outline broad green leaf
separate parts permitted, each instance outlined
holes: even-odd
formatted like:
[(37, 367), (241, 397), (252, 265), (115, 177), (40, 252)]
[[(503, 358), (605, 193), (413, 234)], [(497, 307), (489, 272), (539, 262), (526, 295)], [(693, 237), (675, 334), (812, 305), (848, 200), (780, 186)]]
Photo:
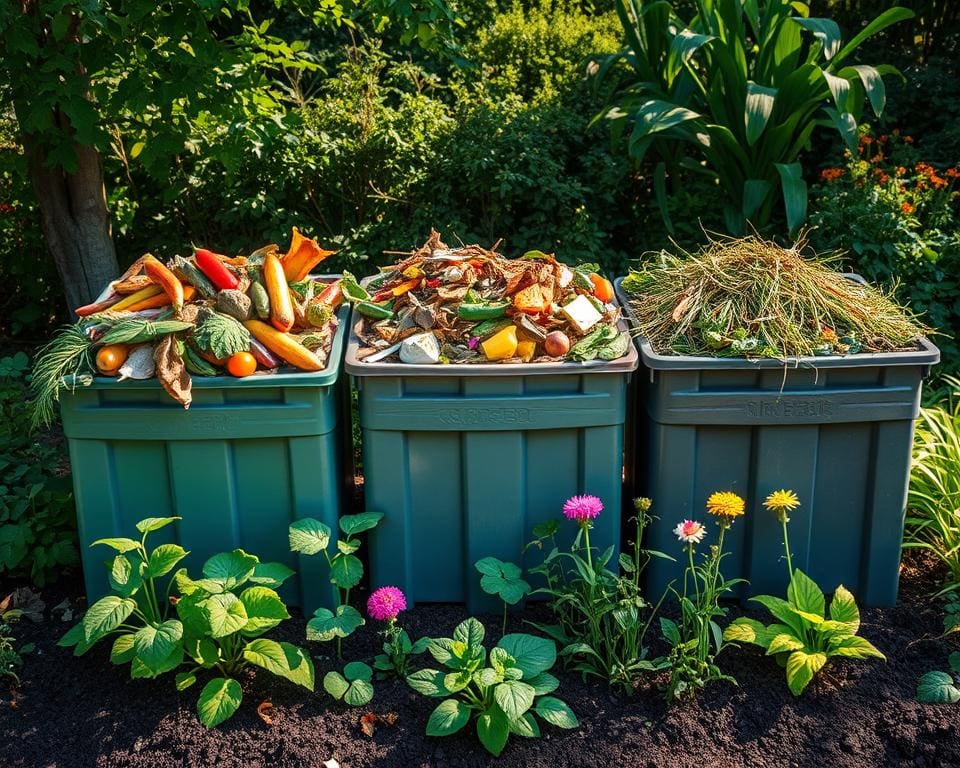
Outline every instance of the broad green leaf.
[(727, 642), (744, 642), (766, 648), (772, 638), (768, 634), (766, 627), (758, 621), (745, 617), (740, 617), (727, 626), (723, 633), (723, 640)]
[(333, 558), (330, 570), (330, 581), (342, 589), (348, 589), (356, 586), (361, 581), (363, 574), (363, 566), (361, 561), (354, 555), (340, 553)]
[(430, 715), (426, 728), (426, 735), (431, 736), (447, 736), (457, 732), (469, 722), (470, 716), (470, 710), (465, 704), (455, 699), (446, 699), (439, 704)]
[(143, 576), (144, 579), (156, 578), (167, 574), (189, 553), (182, 547), (176, 544), (161, 544), (151, 551)]
[(444, 685), (450, 692), (457, 692), (464, 689), (470, 684), (472, 677), (470, 670), (462, 670), (449, 673), (444, 676)]
[(514, 658), (516, 667), (523, 671), (523, 678), (531, 678), (550, 669), (557, 660), (556, 644), (552, 640), (521, 633), (505, 635), (498, 644)]
[(827, 660), (827, 656), (823, 652), (807, 653), (798, 649), (789, 655), (786, 664), (786, 675), (789, 689), (795, 696), (799, 696), (807, 686), (819, 670), (823, 667)]
[(836, 639), (831, 639), (829, 650), (830, 655), (836, 655), (858, 659), (873, 658), (885, 659), (886, 657), (867, 640), (865, 638), (854, 636), (847, 636)]
[(536, 695), (540, 696), (554, 692), (559, 686), (559, 681), (556, 677), (549, 673), (543, 672), (526, 680), (527, 683), (532, 686)]
[(250, 634), (261, 633), (276, 626), (282, 621), (290, 617), (282, 600), (274, 590), (263, 586), (256, 586), (246, 589), (241, 593), (240, 598), (247, 616), (247, 622), (242, 628), (244, 632)]
[(499, 596), (501, 600), (509, 605), (514, 605), (524, 598), (531, 590), (529, 583), (522, 579), (507, 579), (500, 576), (483, 575), (480, 584), (482, 589), (488, 594)]
[(841, 41), (841, 31), (836, 22), (831, 19), (821, 18), (803, 18), (791, 15), (790, 19), (812, 33), (822, 45), (825, 57), (830, 60), (840, 51)]
[(672, 645), (678, 645), (681, 641), (679, 629), (676, 623), (670, 619), (660, 616), (660, 622), (661, 632), (664, 638)]
[(89, 608), (82, 621), (84, 634), (84, 640), (88, 643), (93, 643), (122, 624), (132, 613), (136, 607), (136, 602), (129, 598), (124, 598), (114, 595), (107, 595), (95, 603)]
[(325, 676), (323, 680), (323, 686), (325, 691), (338, 701), (345, 695), (351, 684), (338, 672), (334, 671), (329, 671)]
[(176, 607), (177, 614), (183, 623), (186, 633), (200, 638), (210, 633), (210, 614), (206, 607), (206, 600), (210, 597), (200, 589), (185, 595), (177, 602)]
[(346, 663), (343, 673), (347, 680), (351, 681), (360, 680), (371, 681), (373, 675), (372, 670), (367, 664), (357, 661)]
[(551, 696), (545, 696), (537, 700), (534, 710), (543, 720), (557, 727), (568, 729), (573, 729), (579, 727), (579, 721), (568, 705), (561, 700)]
[(144, 626), (135, 633), (134, 647), (136, 655), (150, 670), (157, 670), (170, 655), (181, 641), (183, 634), (183, 624), (179, 621), (172, 619), (164, 622), (155, 627), (150, 625)]
[(230, 590), (242, 584), (252, 576), (255, 567), (259, 562), (258, 558), (245, 552), (241, 549), (236, 549), (231, 552), (214, 555), (203, 566), (202, 571), (204, 578), (218, 580), (223, 583), (225, 590)]
[(921, 676), (917, 684), (917, 698), (919, 702), (942, 704), (954, 704), (960, 701), (960, 690), (950, 674), (940, 671), (930, 671)]
[(477, 732), (479, 740), (488, 751), (495, 756), (499, 756), (503, 750), (509, 737), (509, 722), (506, 716), (497, 706), (493, 706), (478, 717), (477, 724)]
[(789, 603), (781, 598), (767, 595), (758, 595), (750, 598), (748, 600), (760, 603), (777, 619), (792, 629), (794, 634), (799, 636), (803, 631), (803, 622), (795, 613)]
[(142, 533), (154, 532), (172, 523), (182, 519), (183, 518), (175, 515), (170, 517), (152, 517), (143, 519), (136, 524), (137, 530)]
[(753, 146), (764, 131), (773, 111), (778, 89), (761, 85), (749, 80), (747, 84), (744, 114), (744, 121), (748, 145)]
[(384, 516), (381, 512), (364, 512), (353, 515), (346, 515), (339, 518), (339, 526), (341, 531), (348, 536), (352, 536), (375, 528)]
[(313, 618), (308, 621), (307, 628), (307, 640), (325, 642), (340, 637), (346, 637), (365, 623), (359, 612), (350, 605), (340, 605), (335, 613), (323, 608), (317, 610)]
[(860, 623), (860, 614), (853, 595), (843, 585), (839, 585), (835, 591), (830, 606), (830, 616), (832, 620), (847, 624), (855, 634), (859, 629)]
[(520, 681), (512, 681), (508, 680), (496, 686), (494, 690), (494, 698), (500, 708), (507, 716), (508, 720), (515, 720), (521, 717), (533, 704), (535, 696), (534, 688), (528, 684)]
[(781, 163), (774, 163), (775, 167), (780, 177), (783, 200), (787, 216), (788, 228), (792, 231), (799, 227), (806, 219), (807, 215), (808, 198), (807, 185), (802, 176), (802, 166), (798, 163), (785, 164)]
[(329, 544), (331, 533), (330, 528), (317, 520), (312, 518), (303, 518), (292, 523), (289, 528), (289, 543), (291, 551), (309, 555), (313, 555), (325, 550)]
[(246, 625), (248, 618), (243, 604), (237, 596), (228, 592), (222, 594), (214, 595), (206, 599), (203, 604), (209, 624), (212, 637), (218, 638), (224, 637), (239, 631)]
[(483, 626), (479, 621), (472, 617), (459, 624), (454, 630), (453, 635), (454, 640), (462, 643), (468, 647), (476, 647), (482, 645), (485, 634)]
[(259, 638), (249, 642), (243, 650), (243, 658), (256, 665), (307, 689), (313, 692), (314, 686), (314, 669), (312, 661), (305, 651), (289, 643), (279, 642), (265, 638)]
[(525, 712), (518, 720), (510, 721), (509, 726), (510, 732), (526, 738), (539, 738), (541, 734), (539, 726), (535, 719), (530, 712)]
[(209, 728), (215, 727), (231, 717), (240, 706), (242, 699), (242, 691), (239, 683), (235, 680), (227, 678), (213, 678), (203, 689), (198, 700), (197, 709), (201, 723)]
[(751, 179), (744, 180), (743, 189), (742, 212), (745, 219), (749, 220), (765, 201), (770, 190), (770, 183), (765, 180)]
[(185, 652), (198, 664), (206, 668), (213, 667), (220, 659), (219, 649), (214, 641), (206, 637), (199, 638), (195, 637), (186, 638), (184, 645)]
[(784, 652), (799, 650), (804, 648), (804, 642), (790, 634), (778, 634), (772, 638), (766, 650), (766, 655), (771, 655)]
[(507, 667), (514, 667), (516, 664), (515, 659), (503, 648), (497, 646), (491, 650), (489, 658), (490, 663), (493, 668), (500, 673), (504, 672)]
[(485, 557), (475, 563), (475, 567), (481, 574), (489, 576), (499, 576), (508, 579), (515, 579), (522, 577), (522, 570), (515, 563), (505, 562), (493, 557)]
[(852, 106), (849, 101), (851, 89), (848, 78), (840, 76), (824, 71), (822, 74), (826, 81), (832, 96), (835, 107), (840, 112), (849, 112)]
[(350, 686), (344, 696), (344, 702), (350, 706), (357, 707), (366, 705), (373, 699), (374, 691), (371, 681), (359, 679), (351, 682)]
[(406, 677), (407, 684), (414, 690), (424, 695), (432, 697), (441, 697), (448, 696), (451, 692), (444, 686), (445, 673), (437, 670), (429, 669), (422, 669)]
[(338, 551), (344, 554), (351, 554), (357, 552), (360, 548), (360, 541), (357, 539), (350, 539), (346, 540), (338, 539), (336, 543)]
[(254, 568), (254, 572), (249, 581), (255, 584), (273, 589), (277, 589), (288, 579), (296, 573), (293, 570), (284, 564), (276, 562), (267, 562), (265, 563), (258, 563)]
[(824, 110), (830, 119), (831, 123), (841, 135), (848, 149), (855, 154), (857, 150), (858, 137), (856, 120), (850, 112), (841, 112), (828, 106)]
[(121, 553), (125, 553), (139, 548), (139, 542), (133, 540), (128, 538), (104, 538), (93, 541), (90, 546), (103, 545), (107, 546)]
[(112, 559), (108, 576), (108, 580), (113, 590), (123, 597), (130, 597), (137, 592), (143, 581), (139, 567), (142, 562), (138, 556), (135, 564), (123, 554), (118, 554)]
[(196, 675), (192, 672), (180, 672), (175, 677), (175, 686), (177, 691), (183, 691), (195, 684), (197, 681)]
[[(477, 685), (483, 688), (488, 688), (501, 682), (504, 680), (503, 672), (491, 667), (486, 667), (474, 673), (473, 678)], [(447, 676), (444, 680), (445, 685), (449, 688), (447, 684)]]
[(155, 678), (175, 669), (183, 663), (184, 657), (184, 651), (182, 643), (177, 643), (171, 652), (170, 655), (153, 666), (149, 666), (136, 656), (131, 660), (131, 668), (130, 666), (131, 679), (146, 679)]
[(134, 647), (134, 636), (133, 632), (117, 636), (114, 640), (111, 651), (110, 659), (113, 664), (118, 665), (128, 663), (133, 659), (135, 654)]
[(819, 587), (812, 579), (799, 569), (795, 569), (787, 589), (787, 599), (793, 607), (805, 613), (815, 614), (821, 621), (825, 614), (825, 598)]
[(82, 621), (73, 626), (65, 633), (60, 638), (57, 642), (58, 647), (72, 647), (85, 640), (85, 633)]

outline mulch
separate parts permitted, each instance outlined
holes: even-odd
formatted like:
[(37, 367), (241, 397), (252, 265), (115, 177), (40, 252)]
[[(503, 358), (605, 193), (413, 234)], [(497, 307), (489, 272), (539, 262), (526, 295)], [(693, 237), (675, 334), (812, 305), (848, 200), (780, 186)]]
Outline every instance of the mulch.
[[(309, 644), (317, 669), (318, 692), (311, 694), (262, 672), (243, 677), (244, 703), (235, 717), (215, 730), (206, 730), (198, 721), (194, 709), (200, 686), (178, 694), (170, 677), (149, 681), (129, 680), (127, 667), (112, 666), (107, 644), (78, 659), (54, 643), (69, 625), (49, 615), (41, 625), (22, 620), (15, 628), (20, 641), (37, 643), (36, 651), (26, 657), (20, 690), (0, 692), (0, 767), (7, 768), (57, 767), (166, 768), (196, 766), (223, 768), (313, 768), (332, 758), (344, 768), (442, 766), (452, 768), (493, 765), (509, 768), (611, 767), (840, 768), (847, 766), (960, 766), (960, 706), (921, 705), (914, 700), (917, 677), (931, 669), (946, 669), (946, 656), (958, 647), (956, 640), (939, 639), (943, 611), (928, 597), (930, 577), (922, 568), (906, 567), (896, 607), (864, 610), (862, 632), (888, 656), (888, 662), (835, 660), (798, 700), (788, 693), (780, 667), (754, 650), (726, 649), (719, 661), (739, 684), (720, 683), (680, 706), (665, 706), (656, 679), (645, 682), (631, 698), (612, 694), (601, 682), (585, 682), (576, 674), (560, 670), (561, 687), (556, 694), (570, 705), (582, 721), (580, 730), (563, 731), (544, 725), (542, 740), (527, 740), (513, 736), (499, 761), (488, 756), (469, 729), (443, 740), (424, 736), (424, 726), (437, 701), (423, 698), (398, 681), (376, 682), (376, 696), (369, 706), (354, 710), (326, 696), (319, 682), (337, 663), (331, 645)], [(405, 613), (402, 621), (412, 637), (448, 635), (467, 614), (461, 605), (426, 605)], [(368, 659), (378, 651), (379, 639), (372, 621), (344, 643), (346, 659)], [(363, 734), (359, 718), (366, 712), (397, 715), (395, 725), (378, 725), (372, 738)], [(273, 636), (302, 644), (305, 620), (297, 613)], [(68, 597), (79, 602), (79, 583), (43, 591), (48, 608)], [(484, 616), (489, 648), (499, 638), (499, 616)], [(259, 719), (257, 704), (272, 701), (272, 726)], [(524, 631), (529, 612), (511, 616), (509, 631)]]

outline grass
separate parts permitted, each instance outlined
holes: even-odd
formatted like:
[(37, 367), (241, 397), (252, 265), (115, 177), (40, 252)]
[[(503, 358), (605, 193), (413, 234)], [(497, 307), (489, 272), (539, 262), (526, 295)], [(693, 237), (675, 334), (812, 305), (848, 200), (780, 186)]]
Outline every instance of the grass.
[(658, 259), (631, 272), (623, 283), (642, 334), (658, 353), (715, 356), (790, 357), (915, 349), (918, 338), (930, 331), (916, 317), (881, 290), (852, 281), (836, 270), (836, 256), (803, 255), (804, 240), (787, 249), (754, 235), (742, 238), (712, 239), (696, 253), (661, 251)]

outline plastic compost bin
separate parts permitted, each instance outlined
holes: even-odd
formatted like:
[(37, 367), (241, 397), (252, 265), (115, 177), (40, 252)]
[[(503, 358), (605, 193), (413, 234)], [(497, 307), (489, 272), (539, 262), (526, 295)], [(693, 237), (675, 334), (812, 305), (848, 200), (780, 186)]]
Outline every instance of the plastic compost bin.
[(155, 379), (139, 381), (95, 377), (92, 384), (61, 393), (62, 422), (69, 446), (87, 597), (92, 602), (109, 589), (105, 562), (114, 554), (104, 546), (89, 547), (96, 538), (137, 535), (135, 523), (142, 518), (178, 515), (184, 518), (150, 535), (149, 544), (178, 543), (191, 553), (182, 563), (196, 575), (206, 558), (239, 547), (266, 561), (282, 562), (298, 572), (280, 588), (284, 599), (309, 611), (332, 604), (334, 594), (320, 557), (301, 557), (289, 551), (288, 524), (301, 517), (314, 517), (336, 530), (342, 505), (351, 501), (344, 488), (352, 481), (352, 452), (342, 444), (348, 404), (340, 373), (349, 308), (338, 311), (339, 324), (325, 370), (316, 373), (286, 372), (245, 377), (193, 377), (193, 402), (187, 410), (171, 399)]
[[(747, 511), (726, 533), (731, 555), (723, 560), (724, 577), (749, 579), (741, 594), (784, 594), (788, 582), (779, 522), (761, 504), (770, 492), (783, 488), (795, 490), (802, 505), (790, 514), (789, 535), (794, 564), (829, 592), (842, 583), (868, 606), (894, 605), (898, 592), (899, 568), (915, 420), (919, 412), (922, 381), (939, 358), (939, 349), (923, 338), (918, 351), (795, 358), (786, 363), (774, 359), (716, 358), (656, 354), (646, 339), (636, 339), (642, 363), (633, 394), (633, 427), (627, 450), (627, 475), (637, 494), (652, 497), (659, 520), (649, 527), (647, 546), (678, 557), (676, 564), (655, 557), (646, 570), (649, 595), (659, 595), (672, 579), (682, 579), (683, 557), (673, 529), (683, 518), (704, 521), (714, 537), (716, 529), (705, 512), (705, 501), (712, 491), (731, 490), (747, 499)], [(617, 295), (628, 317), (633, 317), (619, 279), (615, 282)]]
[[(519, 364), (441, 364), (365, 363), (359, 360), (354, 313), (344, 366), (358, 388), (366, 508), (386, 515), (370, 539), (370, 586), (395, 585), (414, 602), (465, 602), (471, 612), (499, 610), (499, 598), (483, 593), (474, 563), (487, 555), (529, 567), (543, 560), (544, 551), (521, 552), (532, 537), (533, 525), (562, 517), (563, 501), (576, 494), (593, 494), (606, 504), (591, 531), (591, 545), (601, 551), (612, 544), (614, 564), (620, 549), (623, 441), (628, 382), (639, 361), (632, 344), (624, 357), (610, 362)], [(557, 544), (569, 547), (576, 532), (575, 523), (563, 520)]]

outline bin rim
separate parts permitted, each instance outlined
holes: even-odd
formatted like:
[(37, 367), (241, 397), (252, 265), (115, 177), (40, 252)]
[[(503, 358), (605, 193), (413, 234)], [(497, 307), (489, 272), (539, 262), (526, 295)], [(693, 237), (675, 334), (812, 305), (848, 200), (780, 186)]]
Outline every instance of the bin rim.
[[(240, 378), (227, 375), (207, 376), (192, 375), (192, 388), (197, 389), (238, 389), (310, 387), (319, 387), (332, 385), (337, 381), (342, 363), (346, 332), (350, 316), (350, 308), (345, 304), (337, 310), (338, 326), (334, 335), (326, 366), (323, 370), (315, 372), (298, 371), (287, 365), (277, 369), (277, 373), (257, 373)], [(89, 389), (138, 390), (151, 390), (163, 388), (155, 377), (141, 380), (129, 379), (121, 381), (111, 377), (94, 376), (90, 384), (84, 384), (77, 376), (64, 377), (64, 385), (68, 391)], [(332, 277), (325, 275), (312, 277)]]
[[(656, 353), (647, 339), (641, 336), (633, 336), (644, 366), (653, 370), (698, 370), (805, 369), (826, 369), (852, 367), (887, 366), (932, 366), (940, 362), (940, 350), (926, 337), (921, 337), (916, 341), (921, 348), (917, 350), (877, 353), (859, 353), (851, 355), (799, 356), (780, 358), (711, 357)], [(636, 317), (622, 288), (623, 277), (617, 277), (614, 282), (616, 297), (633, 330), (636, 326)], [(848, 272), (844, 277), (866, 284), (866, 280), (862, 276)]]
[[(427, 365), (418, 365), (403, 363), (366, 363), (357, 358), (360, 348), (360, 341), (357, 329), (362, 318), (351, 308), (349, 337), (347, 343), (344, 367), (348, 374), (355, 377), (382, 377), (391, 376), (420, 377), (489, 377), (512, 376), (598, 374), (630, 374), (639, 368), (639, 355), (634, 344), (629, 344), (626, 354), (613, 361), (592, 360), (583, 362), (567, 361), (555, 363), (458, 363)], [(612, 303), (622, 310), (617, 326), (622, 332), (631, 332), (619, 300), (615, 299)], [(360, 281), (365, 284), (376, 276), (372, 276)]]

